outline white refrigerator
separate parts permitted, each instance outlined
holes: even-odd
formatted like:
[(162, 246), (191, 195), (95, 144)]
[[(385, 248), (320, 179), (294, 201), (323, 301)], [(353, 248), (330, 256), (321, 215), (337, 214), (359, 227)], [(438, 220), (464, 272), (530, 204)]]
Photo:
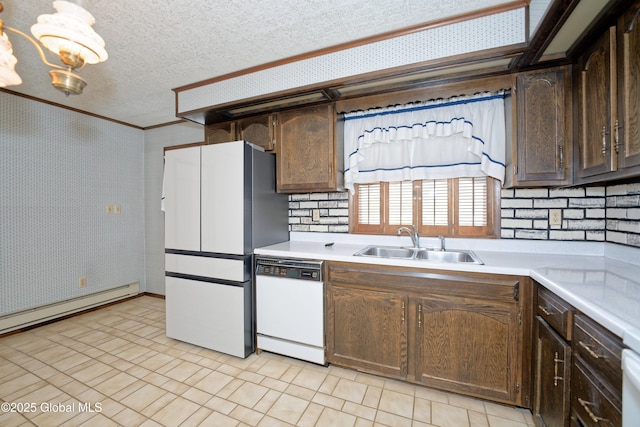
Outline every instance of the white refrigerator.
[(255, 351), (255, 291), (253, 269), (253, 248), (288, 241), (288, 195), (275, 193), (275, 156), (245, 141), (189, 147), (166, 151), (164, 185), (165, 234), (166, 336), (239, 357), (245, 357)]

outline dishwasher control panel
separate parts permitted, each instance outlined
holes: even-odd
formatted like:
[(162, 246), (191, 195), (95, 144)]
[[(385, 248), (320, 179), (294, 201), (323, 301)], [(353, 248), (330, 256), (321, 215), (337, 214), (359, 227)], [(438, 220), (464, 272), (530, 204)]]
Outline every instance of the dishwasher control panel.
[(263, 276), (269, 276), (293, 279), (316, 281), (321, 281), (322, 262), (290, 260), (286, 259), (264, 259), (258, 258), (256, 261), (256, 275)]

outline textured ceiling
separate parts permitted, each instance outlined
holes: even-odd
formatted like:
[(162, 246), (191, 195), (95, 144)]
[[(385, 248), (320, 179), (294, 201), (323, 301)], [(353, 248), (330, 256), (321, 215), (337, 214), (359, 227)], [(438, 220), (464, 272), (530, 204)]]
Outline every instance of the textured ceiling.
[[(79, 74), (89, 83), (81, 96), (66, 96), (51, 86), (47, 68), (40, 60), (34, 47), (16, 34), (8, 33), (18, 60), (17, 70), (24, 83), (7, 89), (141, 127), (147, 127), (175, 121), (175, 95), (171, 89), (273, 61), (359, 39), (509, 2), (504, 0), (194, 0), (179, 2), (161, 0), (77, 0), (97, 19), (93, 29), (104, 38), (109, 58), (105, 63), (86, 67)], [(40, 14), (54, 12), (51, 0), (3, 0), (4, 11), (0, 16), (5, 24), (28, 33)]]

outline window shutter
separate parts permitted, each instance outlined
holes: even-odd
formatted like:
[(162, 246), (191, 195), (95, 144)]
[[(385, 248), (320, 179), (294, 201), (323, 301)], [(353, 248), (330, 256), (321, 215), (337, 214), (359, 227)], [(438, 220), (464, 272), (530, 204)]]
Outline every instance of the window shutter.
[(470, 226), (483, 227), (487, 225), (487, 182), (486, 178), (458, 178), (458, 223), (460, 227)]
[(422, 180), (422, 225), (429, 226), (447, 226), (449, 221), (449, 200), (448, 179), (440, 179), (436, 180)]
[(389, 225), (409, 225), (413, 224), (413, 183), (410, 181), (404, 181), (400, 182), (392, 182), (388, 184), (389, 203), (388, 201), (389, 208), (388, 221)]
[(358, 209), (358, 224), (377, 225), (381, 225), (381, 219), (380, 215), (381, 207), (380, 190), (381, 185), (379, 183), (375, 184), (362, 184), (357, 186), (357, 195), (358, 199), (357, 203)]

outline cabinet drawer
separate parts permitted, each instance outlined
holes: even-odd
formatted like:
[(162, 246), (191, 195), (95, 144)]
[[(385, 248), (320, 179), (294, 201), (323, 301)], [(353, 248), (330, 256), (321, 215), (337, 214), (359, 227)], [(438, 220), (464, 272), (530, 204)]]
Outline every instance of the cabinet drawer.
[(618, 396), (604, 384), (600, 380), (600, 378), (590, 371), (585, 362), (579, 357), (575, 357), (572, 373), (572, 395), (571, 399), (572, 419), (576, 418), (580, 420), (582, 426), (588, 427), (593, 426), (609, 426), (613, 427), (622, 425), (621, 402)]
[(616, 392), (621, 395), (622, 385), (621, 355), (623, 347), (620, 339), (614, 336), (609, 332), (584, 315), (579, 314), (574, 317), (573, 345), (574, 353), (580, 356), (588, 365), (592, 370), (597, 372), (607, 380)]
[(566, 340), (571, 342), (572, 336), (572, 328), (574, 308), (566, 302), (542, 286), (538, 286), (538, 301), (537, 314), (545, 320), (548, 324), (552, 326), (554, 330)]

